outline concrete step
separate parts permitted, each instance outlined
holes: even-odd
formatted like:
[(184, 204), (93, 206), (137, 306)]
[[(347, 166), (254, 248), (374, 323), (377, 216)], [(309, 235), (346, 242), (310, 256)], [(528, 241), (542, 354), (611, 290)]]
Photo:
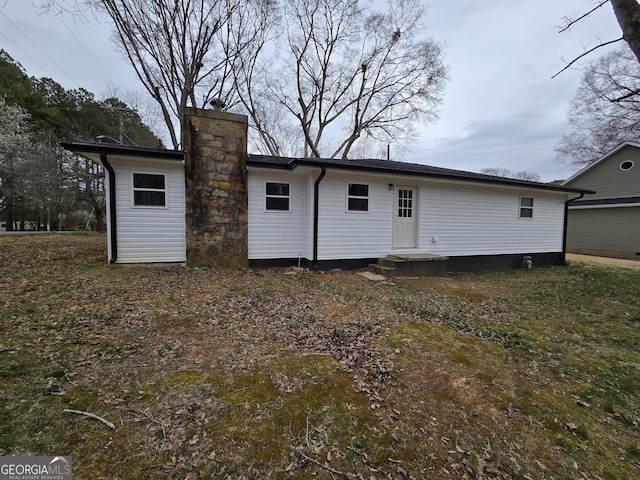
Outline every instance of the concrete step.
[(374, 263), (376, 264), (370, 264), (369, 267), (370, 268), (378, 273), (385, 274), (392, 274), (397, 269), (394, 267), (386, 266), (382, 264), (378, 263)]
[(402, 264), (406, 263), (405, 260), (391, 256), (389, 256), (382, 258), (378, 259), (377, 264), (387, 267), (393, 268), (397, 268), (400, 264)]
[(371, 265), (371, 268), (382, 274), (393, 276), (446, 276), (448, 264), (448, 257), (429, 254), (411, 254), (403, 255), (395, 254), (382, 258), (378, 259), (377, 263)]

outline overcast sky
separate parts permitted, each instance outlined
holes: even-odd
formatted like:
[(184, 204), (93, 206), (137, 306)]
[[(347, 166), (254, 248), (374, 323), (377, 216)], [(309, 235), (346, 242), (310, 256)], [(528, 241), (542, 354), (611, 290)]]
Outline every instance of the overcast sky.
[[(430, 0), (428, 4), (427, 23), (431, 37), (446, 45), (445, 60), (451, 67), (451, 79), (447, 86), (439, 122), (423, 129), (420, 138), (401, 160), (476, 172), (485, 167), (499, 167), (517, 171), (526, 170), (540, 174), (542, 181), (567, 178), (577, 169), (555, 159), (553, 148), (568, 129), (566, 113), (580, 80), (580, 69), (573, 69), (551, 79), (566, 63), (586, 49), (621, 36), (611, 7), (607, 4), (567, 33), (559, 34), (557, 26), (562, 23), (562, 17), (587, 12), (593, 5), (593, 0)], [(123, 59), (110, 40), (109, 22), (81, 22), (72, 18), (36, 13), (26, 0), (0, 0), (0, 46), (24, 67), (30, 76), (53, 78), (67, 89), (83, 87), (101, 97), (116, 85), (125, 91), (143, 91), (132, 69)]]

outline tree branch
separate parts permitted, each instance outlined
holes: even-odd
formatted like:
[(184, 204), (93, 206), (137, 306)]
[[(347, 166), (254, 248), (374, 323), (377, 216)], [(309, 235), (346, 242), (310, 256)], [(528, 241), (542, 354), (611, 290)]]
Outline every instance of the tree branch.
[(96, 415), (89, 412), (82, 411), (76, 410), (66, 409), (62, 411), (65, 413), (69, 413), (78, 414), (91, 418), (98, 420), (111, 429), (115, 429), (115, 425), (101, 417)]
[(596, 50), (605, 46), (613, 44), (618, 42), (624, 40), (623, 37), (618, 38), (618, 39), (602, 43), (582, 53), (582, 54), (575, 58), (563, 68), (558, 72), (551, 77), (552, 79), (556, 77), (568, 69), (579, 60), (584, 57)]
[(566, 16), (565, 18), (567, 18), (568, 22), (558, 33), (562, 33), (566, 31), (571, 28), (571, 26), (588, 16), (599, 8), (603, 6), (604, 4), (609, 3), (609, 0), (604, 0), (590, 11), (577, 18), (573, 20), (569, 20)]
[(335, 469), (318, 461), (298, 450), (295, 450), (297, 454), (306, 460), (311, 462), (320, 467), (334, 474), (344, 476), (348, 478), (357, 478), (355, 479), (361, 478), (356, 474), (348, 472), (343, 472)]

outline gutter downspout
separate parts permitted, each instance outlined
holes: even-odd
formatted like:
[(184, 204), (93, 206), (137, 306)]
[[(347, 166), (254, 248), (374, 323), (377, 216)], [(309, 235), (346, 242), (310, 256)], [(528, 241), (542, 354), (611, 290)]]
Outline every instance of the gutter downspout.
[(580, 197), (570, 199), (565, 202), (564, 207), (564, 215), (563, 238), (563, 243), (561, 257), (561, 264), (566, 264), (566, 256), (567, 238), (568, 212), (569, 208), (568, 204), (573, 201), (582, 199), (586, 193), (580, 193)]
[(117, 258), (117, 241), (116, 218), (116, 188), (115, 173), (113, 168), (108, 161), (106, 152), (100, 152), (100, 161), (108, 172), (109, 176), (109, 218), (110, 236), (109, 240), (111, 249), (111, 257), (108, 263), (112, 264), (116, 262)]
[(319, 198), (319, 185), (326, 173), (326, 168), (322, 166), (320, 176), (316, 180), (314, 184), (314, 213), (313, 236), (313, 254), (312, 269), (318, 269), (318, 226), (319, 222), (318, 218), (319, 214), (319, 206), (318, 202)]

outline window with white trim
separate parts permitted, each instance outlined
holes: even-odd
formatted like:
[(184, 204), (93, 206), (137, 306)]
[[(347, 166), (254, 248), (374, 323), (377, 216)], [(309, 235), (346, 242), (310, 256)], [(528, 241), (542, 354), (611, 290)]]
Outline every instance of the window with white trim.
[(533, 197), (520, 197), (520, 203), (519, 218), (533, 218), (533, 209), (534, 201)]
[(289, 211), (290, 205), (290, 184), (286, 183), (266, 182), (266, 211)]
[(353, 212), (368, 212), (369, 190), (369, 185), (365, 184), (348, 183), (347, 194), (347, 210)]
[(164, 174), (133, 173), (133, 205), (135, 206), (166, 207), (166, 180)]

